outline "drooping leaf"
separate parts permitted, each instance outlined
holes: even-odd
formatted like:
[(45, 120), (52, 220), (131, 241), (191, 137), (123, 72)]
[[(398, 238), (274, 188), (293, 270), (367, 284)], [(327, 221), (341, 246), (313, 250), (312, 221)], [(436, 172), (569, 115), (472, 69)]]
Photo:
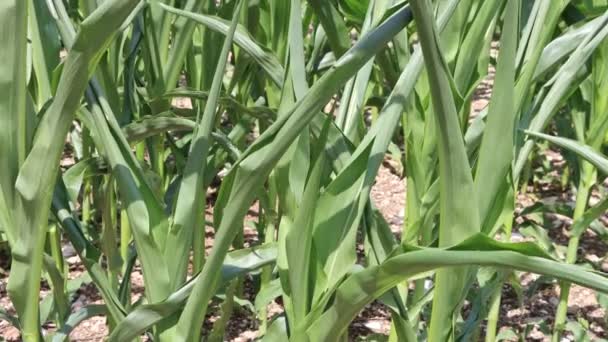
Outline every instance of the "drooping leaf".
[[(281, 65), (274, 55), (270, 51), (266, 50), (250, 36), (244, 28), (239, 26), (234, 35), (234, 42), (254, 58), (259, 65), (267, 72), (271, 80), (278, 86), (282, 86), (282, 76), (284, 72)], [(161, 8), (167, 11), (184, 17), (201, 24), (214, 31), (227, 35), (230, 24), (224, 20), (216, 17), (178, 9), (162, 4), (160, 4)]]
[(608, 278), (586, 270), (580, 267), (553, 261), (538, 247), (529, 243), (500, 243), (483, 235), (477, 235), (459, 245), (444, 249), (411, 247), (393, 256), (380, 265), (370, 267), (349, 277), (336, 291), (334, 303), (311, 326), (307, 332), (311, 341), (333, 341), (342, 334), (350, 322), (363, 307), (397, 284), (401, 280), (426, 271), (446, 267), (454, 267), (472, 265), (503, 267), (552, 276), (595, 289), (604, 293), (608, 292)]

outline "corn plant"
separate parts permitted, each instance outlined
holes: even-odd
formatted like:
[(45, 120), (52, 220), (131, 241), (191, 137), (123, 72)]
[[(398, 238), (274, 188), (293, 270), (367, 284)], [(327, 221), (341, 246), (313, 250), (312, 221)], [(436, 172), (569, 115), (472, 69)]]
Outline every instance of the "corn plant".
[[(390, 309), (390, 341), (496, 340), (503, 284), (519, 270), (559, 279), (561, 291), (553, 338), (558, 342), (565, 328), (569, 284), (575, 283), (608, 294), (608, 278), (575, 264), (580, 235), (608, 208), (605, 198), (589, 208), (589, 193), (608, 169), (608, 162), (599, 152), (606, 144), (606, 58), (608, 11), (603, 1), (451, 0), (331, 0), (169, 0), (43, 1), (4, 0), (0, 10), (2, 20), (0, 64), (0, 159), (0, 238), (8, 241), (11, 258), (8, 292), (17, 314), (2, 311), (0, 316), (18, 328), (24, 341), (67, 340), (74, 327), (93, 315), (105, 315), (110, 341), (130, 341), (146, 334), (159, 341), (199, 341), (204, 320), (212, 309), (220, 314), (205, 339), (223, 340), (227, 323), (239, 304), (245, 279), (253, 281), (258, 338), (271, 341), (347, 341), (350, 323), (365, 306), (378, 300)], [(516, 220), (515, 201), (534, 158), (542, 155), (535, 139), (542, 138), (580, 155), (575, 183), (577, 194), (567, 258), (563, 261), (533, 242), (510, 243)], [(369, 196), (387, 151), (402, 162), (407, 192), (404, 223), (398, 238)], [(73, 290), (87, 282), (94, 283), (104, 302), (71, 312)], [(479, 83), (488, 76), (489, 66), (495, 69), (489, 106), (473, 116), (471, 108)], [(69, 280), (62, 244), (71, 244), (87, 272), (82, 278)], [(255, 228), (258, 239), (245, 248), (244, 218), (255, 203), (257, 208)], [(145, 291), (143, 300), (132, 301), (131, 273), (141, 266)], [(559, 119), (575, 133), (575, 140), (546, 134)], [(266, 306), (279, 297), (284, 311), (269, 321)], [(42, 278), (50, 285), (51, 294), (42, 299), (39, 295)], [(214, 230), (211, 250), (205, 251), (206, 228)], [(50, 320), (57, 329), (48, 332), (40, 327)]]

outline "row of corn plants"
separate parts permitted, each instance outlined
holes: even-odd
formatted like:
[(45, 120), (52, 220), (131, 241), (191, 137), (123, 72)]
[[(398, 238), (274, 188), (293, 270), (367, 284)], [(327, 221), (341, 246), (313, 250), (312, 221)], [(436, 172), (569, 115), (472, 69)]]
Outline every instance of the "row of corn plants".
[[(213, 309), (219, 316), (203, 337), (208, 340), (223, 340), (227, 324), (235, 310), (250, 310), (259, 322), (258, 339), (270, 341), (347, 341), (351, 323), (366, 305), (379, 300), (390, 312), (390, 341), (498, 341), (505, 337), (499, 333), (502, 290), (504, 283), (517, 284), (517, 272), (531, 272), (559, 282), (560, 296), (551, 334), (554, 342), (566, 335), (587, 336), (566, 316), (571, 283), (608, 294), (608, 277), (578, 264), (580, 239), (588, 229), (601, 233), (608, 202), (604, 181), (608, 168), (606, 153), (608, 121), (608, 4), (602, 0), (220, 0), (3, 0), (0, 10), (0, 120), (0, 240), (7, 242), (11, 261), (7, 291), (15, 311), (1, 309), (0, 318), (17, 327), (24, 341), (65, 341), (76, 326), (92, 316), (105, 315), (109, 340), (200, 341), (204, 319)], [(510, 242), (518, 221), (517, 199), (536, 179), (535, 167), (549, 148), (561, 151), (567, 161), (561, 183), (574, 197), (574, 207), (563, 211), (572, 221), (566, 253), (557, 253), (541, 224), (526, 233), (530, 242)], [(386, 155), (401, 163), (407, 193), (404, 225), (396, 236), (369, 194)], [(74, 292), (84, 283), (94, 283), (103, 301), (72, 311)], [(492, 69), (492, 94), (487, 107), (471, 116), (476, 90)], [(73, 280), (69, 273), (64, 246), (73, 248), (86, 272)], [(134, 301), (131, 274), (141, 266), (145, 295)], [(269, 319), (266, 305), (279, 297), (283, 311)], [(253, 283), (255, 303), (244, 304), (245, 280)], [(245, 241), (245, 223), (257, 232), (257, 241)], [(212, 247), (205, 250), (206, 230), (213, 230)], [(541, 200), (530, 211), (552, 212)], [(243, 220), (255, 203), (255, 223)], [(41, 286), (49, 287), (51, 293), (41, 299)]]

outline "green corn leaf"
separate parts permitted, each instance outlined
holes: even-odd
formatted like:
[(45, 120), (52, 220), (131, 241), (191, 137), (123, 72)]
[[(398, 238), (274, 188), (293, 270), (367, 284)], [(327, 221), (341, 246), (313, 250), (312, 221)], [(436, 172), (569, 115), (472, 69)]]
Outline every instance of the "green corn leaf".
[[(243, 113), (248, 114), (261, 119), (272, 121), (276, 118), (276, 111), (270, 108), (261, 106), (248, 107), (244, 106), (234, 98), (230, 96), (223, 96), (219, 98), (218, 103), (224, 106)], [(180, 88), (168, 92), (163, 95), (163, 97), (187, 97), (206, 101), (208, 99), (209, 93), (205, 91), (201, 91), (188, 88)]]
[(254, 305), (256, 310), (259, 311), (266, 307), (269, 304), (276, 298), (282, 296), (284, 293), (282, 289), (282, 285), (279, 278), (276, 278), (268, 283), (267, 287), (261, 288), (260, 291), (256, 294), (255, 303)]
[[(108, 106), (101, 107), (98, 101), (104, 102), (103, 95), (90, 100), (94, 102), (91, 111), (82, 110), (82, 116), (87, 117), (86, 121), (91, 123), (90, 129), (96, 146), (102, 146), (106, 157), (118, 186), (120, 196), (127, 211), (130, 224), (143, 266), (144, 279), (152, 285), (146, 287), (147, 297), (151, 300), (160, 300), (168, 295), (170, 287), (170, 280), (166, 264), (161, 255), (168, 226), (168, 221), (163, 208), (155, 194), (138, 162), (133, 156), (129, 146)], [(106, 110), (111, 115), (105, 116)], [(89, 88), (89, 94), (94, 92)], [(110, 121), (105, 118), (114, 119)]]
[(0, 64), (0, 90), (3, 95), (0, 99), (0, 157), (0, 164), (5, 165), (5, 170), (0, 174), (0, 225), (3, 226), (9, 242), (15, 243), (18, 236), (12, 212), (16, 195), (14, 185), (18, 175), (19, 169), (26, 157), (26, 100), (27, 94), (26, 81), (27, 12), (27, 1), (10, 0), (4, 2), (0, 8), (0, 20), (5, 26), (0, 35), (0, 41), (4, 47), (0, 53), (0, 59), (6, 62)]
[[(289, 272), (290, 295), (293, 305), (293, 318), (296, 323), (305, 317), (309, 309), (311, 302), (310, 296), (312, 283), (316, 281), (311, 273), (313, 259), (312, 250), (315, 214), (321, 207), (319, 205), (319, 194), (321, 187), (322, 178), (326, 165), (326, 158), (324, 153), (318, 153), (305, 188), (302, 201), (295, 218), (295, 222), (298, 222), (298, 227), (290, 230), (287, 234), (285, 243), (286, 245), (286, 258), (288, 265), (287, 271)], [(329, 125), (329, 120), (327, 120), (318, 143), (319, 146), (318, 151), (322, 151), (326, 143), (327, 136)]]
[[(556, 113), (559, 106), (565, 99), (566, 95), (571, 93), (571, 89), (575, 88), (578, 84), (574, 81), (580, 68), (583, 67), (587, 60), (598, 46), (608, 35), (608, 11), (601, 17), (603, 21), (599, 24), (597, 29), (587, 34), (581, 43), (551, 80), (549, 81), (550, 89), (528, 128), (529, 131), (540, 132), (547, 124), (550, 118)], [(518, 179), (526, 161), (533, 148), (534, 142), (528, 139), (519, 152), (513, 169), (514, 179)]]
[(340, 57), (350, 48), (350, 36), (343, 18), (342, 17), (331, 1), (313, 0), (309, 0), (311, 7), (315, 12), (318, 17), (326, 35), (330, 46), (335, 56)]
[[(302, 25), (301, 6), (300, 1), (295, 0), (291, 0), (289, 20), (288, 45), (289, 50), (289, 65), (287, 77), (291, 79), (286, 83), (291, 86), (283, 89), (282, 106), (286, 107), (293, 104), (292, 102), (302, 99), (309, 88), (305, 68), (305, 58)], [(287, 152), (277, 167), (277, 179), (287, 181), (287, 184), (277, 184), (277, 188), (286, 188), (290, 190), (295, 199), (296, 203), (301, 203), (304, 190), (306, 177), (311, 167), (310, 162), (310, 138), (309, 129), (304, 129), (302, 133), (290, 149), (292, 153)], [(290, 168), (285, 171), (281, 170), (286, 167)]]
[[(361, 138), (362, 132), (362, 127), (364, 126), (362, 113), (363, 105), (366, 100), (366, 93), (371, 76), (374, 63), (374, 59), (370, 59), (346, 85), (343, 92), (341, 100), (342, 103), (337, 116), (336, 121), (345, 134), (353, 143), (357, 144)], [(372, 1), (365, 18), (361, 32), (365, 34), (371, 29), (375, 18), (380, 17), (384, 14), (387, 5), (387, 1)]]
[(545, 46), (550, 40), (553, 35), (556, 26), (560, 18), (561, 13), (568, 4), (570, 0), (559, 0), (551, 3), (547, 2), (535, 2), (528, 16), (528, 20), (523, 29), (522, 36), (518, 45), (517, 64), (520, 71), (515, 91), (518, 111), (522, 107), (525, 101), (525, 96), (533, 84), (531, 81)]
[[(201, 273), (193, 278), (187, 283), (164, 300), (157, 303), (147, 304), (141, 306), (130, 312), (128, 316), (117, 325), (110, 336), (110, 340), (125, 341), (135, 338), (161, 320), (171, 316), (182, 308), (184, 303), (191, 295), (194, 285), (201, 276)], [(224, 261), (220, 270), (220, 281), (225, 283), (241, 275), (248, 273), (275, 262), (277, 253), (276, 244), (271, 243), (257, 247), (239, 250), (228, 253)]]
[(371, 150), (371, 143), (367, 149), (356, 151), (350, 162), (325, 190), (318, 200), (315, 215), (315, 229), (313, 234), (317, 258), (321, 264), (328, 282), (322, 287), (317, 284), (319, 290), (333, 287), (350, 269), (356, 262), (355, 246), (357, 229), (362, 212), (358, 210), (360, 200), (359, 195), (366, 179), (366, 169)]
[(115, 321), (119, 321), (126, 315), (125, 310), (111, 285), (106, 272), (98, 262), (101, 254), (98, 248), (87, 239), (82, 231), (81, 224), (75, 217), (69, 206), (68, 192), (61, 178), (56, 184), (52, 200), (51, 209), (53, 215), (55, 219), (59, 224), (79, 256), (89, 275), (98, 289), (104, 301), (106, 309), (110, 316)]
[(543, 133), (535, 132), (526, 129), (525, 133), (531, 136), (545, 140), (575, 153), (595, 166), (598, 170), (604, 174), (608, 174), (608, 158), (595, 150), (595, 149), (578, 141), (566, 138), (548, 135)]
[(85, 179), (93, 176), (105, 174), (103, 169), (104, 165), (102, 160), (94, 158), (88, 158), (82, 160), (75, 164), (66, 171), (63, 174), (62, 178), (68, 193), (69, 199), (73, 204), (77, 203), (79, 194), (84, 180)]
[(501, 243), (480, 234), (474, 236), (458, 245), (446, 249), (407, 247), (378, 266), (373, 266), (352, 275), (336, 289), (334, 303), (312, 325), (307, 332), (311, 341), (334, 341), (344, 332), (350, 322), (364, 306), (368, 304), (401, 281), (414, 275), (436, 269), (447, 267), (451, 268), (469, 265), (501, 267), (542, 274), (576, 283), (604, 293), (608, 292), (608, 279), (596, 273), (584, 270), (583, 268), (554, 261), (539, 247), (531, 243)]
[[(270, 52), (262, 48), (260, 44), (255, 41), (247, 32), (244, 28), (239, 26), (234, 35), (234, 42), (251, 56), (267, 73), (270, 78), (277, 86), (282, 87), (282, 82), (283, 68), (275, 56)], [(163, 9), (167, 11), (189, 19), (194, 22), (198, 22), (210, 29), (220, 33), (226, 35), (229, 30), (230, 24), (224, 20), (216, 17), (200, 14), (196, 14), (196, 11), (180, 10), (163, 4), (159, 4)]]
[(173, 221), (167, 239), (167, 245), (165, 257), (172, 266), (171, 273), (173, 288), (180, 286), (186, 279), (190, 248), (195, 229), (202, 229), (197, 223), (201, 221), (204, 210), (206, 193), (204, 186), (205, 172), (208, 172), (206, 162), (210, 147), (211, 132), (214, 127), (218, 110), (217, 106), (221, 90), (222, 82), (229, 54), (238, 23), (240, 9), (242, 5), (238, 5), (237, 9), (233, 15), (233, 19), (222, 48), (209, 95), (202, 117), (198, 119), (190, 146), (189, 156), (185, 166), (184, 173), (176, 200)]
[(32, 41), (32, 59), (37, 93), (36, 100), (37, 108), (40, 109), (45, 102), (52, 97), (52, 76), (53, 70), (59, 65), (59, 55), (61, 44), (59, 38), (59, 33), (54, 20), (46, 4), (41, 1), (30, 1), (30, 17), (29, 23)]
[[(470, 13), (475, 10), (474, 6), (474, 1), (470, 0), (463, 0), (458, 3), (454, 14), (447, 23), (447, 29), (444, 35), (439, 40), (446, 61), (452, 70), (457, 57), (458, 53), (466, 32), (469, 19)], [(446, 1), (440, 1), (433, 4), (436, 13), (442, 12), (450, 3)]]
[(202, 276), (193, 289), (193, 295), (187, 303), (181, 321), (188, 324), (180, 326), (182, 331), (196, 333), (206, 311), (205, 303), (210, 299), (217, 284), (217, 271), (236, 233), (241, 221), (254, 198), (257, 191), (274, 166), (306, 125), (314, 118), (318, 111), (358, 68), (382, 48), (397, 33), (409, 22), (409, 9), (401, 9), (374, 30), (364, 37), (325, 74), (289, 112), (291, 114), (280, 116), (249, 148), (224, 179), (216, 205), (214, 216), (222, 218), (214, 246), (202, 272)]
[(578, 237), (588, 228), (591, 223), (600, 217), (605, 214), (608, 209), (608, 198), (605, 198), (597, 204), (591, 208), (586, 211), (578, 220), (574, 221), (571, 227), (571, 232), (572, 236)]
[(543, 75), (564, 59), (570, 53), (576, 49), (580, 42), (589, 34), (598, 30), (599, 26), (603, 24), (603, 19), (599, 17), (581, 26), (568, 31), (552, 41), (544, 48), (537, 65), (533, 78), (536, 79)]
[[(173, 36), (171, 43), (171, 49), (167, 55), (166, 60), (166, 68), (163, 76), (165, 88), (161, 91), (166, 91), (174, 88), (179, 78), (183, 62), (189, 49), (188, 47), (191, 42), (192, 37), (195, 27), (195, 23), (188, 19), (180, 17), (173, 24), (174, 29)], [(200, 13), (206, 3), (210, 5), (211, 1), (195, 0), (187, 0), (183, 5), (183, 10), (188, 13)], [(157, 30), (170, 30), (170, 25), (165, 21), (161, 27), (157, 27)], [(170, 31), (162, 35), (165, 40), (162, 44), (168, 44)], [(164, 10), (166, 1), (160, 2), (158, 0), (158, 5)], [(161, 22), (157, 18), (157, 23)], [(161, 14), (157, 12), (159, 17)], [(161, 47), (167, 47), (166, 45)]]
[(500, 51), (493, 91), (493, 95), (490, 101), (486, 125), (480, 147), (475, 177), (475, 188), (480, 218), (485, 232), (495, 225), (487, 220), (492, 216), (498, 217), (490, 212), (495, 203), (501, 203), (502, 199), (497, 196), (501, 188), (505, 187), (513, 156), (515, 123), (516, 119), (516, 109), (514, 105), (515, 69), (515, 60), (517, 48), (517, 41), (518, 25), (517, 14), (519, 2), (515, 0), (508, 0), (504, 14), (505, 18), (500, 43)]
[[(38, 302), (27, 298), (37, 298), (40, 284), (38, 280), (41, 271), (43, 247), (46, 235), (45, 231), (57, 170), (56, 166), (59, 160), (67, 133), (74, 115), (80, 104), (80, 99), (95, 68), (105, 49), (122, 23), (140, 1), (107, 1), (84, 21), (67, 57), (53, 103), (39, 123), (32, 149), (23, 162), (15, 183), (15, 226), (22, 227), (12, 250), (14, 256), (9, 286), (9, 290), (14, 303), (20, 314), (20, 320), (23, 324), (23, 339), (28, 340), (39, 340)], [(21, 112), (11, 111), (15, 116)], [(14, 101), (18, 99), (10, 96)], [(18, 162), (12, 165), (22, 164)]]
[(471, 78), (476, 67), (476, 64), (471, 62), (478, 59), (484, 49), (487, 32), (493, 30), (495, 18), (500, 11), (500, 9), (505, 1), (484, 1), (481, 6), (465, 36), (459, 49), (454, 71), (454, 80), (458, 89), (461, 94), (469, 90), (464, 88), (469, 86), (471, 82)]
[[(434, 70), (428, 74), (434, 113), (439, 129), (438, 149), (439, 157), (440, 206), (439, 246), (453, 245), (480, 231), (479, 216), (473, 182), (467, 156), (452, 92), (449, 71), (439, 49), (435, 26), (427, 0), (411, 1), (412, 10), (414, 14), (427, 70)], [(452, 333), (452, 318), (460, 304), (469, 273), (467, 269), (438, 270), (436, 277), (436, 286), (428, 341), (443, 341), (450, 340)]]
[(593, 92), (591, 96), (591, 114), (589, 118), (588, 131), (585, 136), (585, 142), (594, 148), (599, 149), (605, 140), (605, 133), (608, 128), (608, 98), (602, 95), (608, 92), (608, 81), (605, 76), (608, 71), (608, 39), (605, 39), (595, 51), (592, 60), (592, 73), (590, 78), (593, 88)]
[[(127, 141), (122, 134), (115, 115), (97, 81), (93, 78), (86, 93), (86, 98), (92, 111), (81, 110), (81, 119), (92, 132), (92, 137), (96, 146), (107, 158), (119, 186), (121, 196), (127, 209), (129, 220), (140, 254), (144, 270), (144, 277), (147, 281), (146, 294), (152, 300), (160, 300), (168, 295), (170, 290), (170, 283), (167, 269), (159, 251), (162, 251), (168, 226), (167, 218), (146, 177), (138, 162), (133, 155)], [(66, 29), (62, 32), (63, 40), (67, 42), (73, 42), (73, 34), (70, 30), (72, 23), (66, 18), (62, 23)], [(101, 276), (97, 276), (97, 284), (107, 292), (107, 285)], [(116, 317), (120, 318), (125, 315), (114, 309), (109, 311)], [(115, 294), (106, 294), (106, 298), (111, 299), (115, 305)]]

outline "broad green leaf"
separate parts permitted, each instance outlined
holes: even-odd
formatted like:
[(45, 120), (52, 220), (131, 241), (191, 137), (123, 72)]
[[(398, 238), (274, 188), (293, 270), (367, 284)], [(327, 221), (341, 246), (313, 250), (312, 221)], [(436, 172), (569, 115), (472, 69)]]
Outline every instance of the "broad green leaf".
[[(517, 13), (520, 1), (514, 0), (508, 0), (504, 14), (505, 20), (502, 30), (499, 56), (492, 97), (490, 102), (486, 124), (479, 151), (474, 183), (480, 218), (484, 233), (493, 227), (494, 223), (487, 220), (492, 218), (491, 210), (494, 203), (501, 203), (503, 199), (496, 195), (507, 185), (507, 178), (513, 157), (515, 122), (517, 118), (514, 102), (515, 72), (515, 60), (517, 48), (518, 20)], [(496, 220), (498, 215), (493, 215)]]
[[(327, 278), (327, 282), (324, 287), (331, 288), (345, 275), (356, 262), (356, 253), (355, 249), (357, 229), (362, 212), (356, 209), (361, 205), (359, 195), (364, 185), (368, 160), (370, 156), (372, 142), (366, 149), (356, 151), (350, 162), (334, 180), (328, 186), (316, 202), (313, 237), (317, 259), (321, 264)], [(323, 291), (322, 287), (317, 289)]]
[(336, 290), (334, 303), (312, 325), (307, 331), (310, 341), (334, 341), (342, 334), (361, 309), (401, 281), (414, 275), (431, 270), (447, 267), (451, 268), (470, 265), (502, 267), (541, 274), (566, 280), (597, 290), (604, 293), (608, 292), (608, 279), (594, 272), (587, 271), (581, 267), (565, 264), (551, 260), (539, 247), (530, 243), (500, 243), (480, 234), (472, 237), (461, 244), (446, 249), (432, 248), (405, 247), (403, 251), (391, 257), (381, 264), (353, 274)]
[[(479, 214), (474, 186), (452, 91), (449, 70), (441, 53), (431, 10), (427, 0), (411, 1), (421, 46), (427, 68), (429, 83), (433, 110), (438, 127), (438, 139), (440, 199), (439, 246), (447, 246), (455, 244), (480, 231)], [(438, 270), (435, 278), (436, 284), (429, 334), (429, 341), (443, 341), (450, 340), (452, 335), (452, 319), (461, 301), (469, 273), (467, 269)]]
[(28, 7), (27, 1), (19, 0), (7, 0), (0, 5), (0, 20), (4, 27), (0, 34), (0, 42), (4, 48), (0, 50), (0, 59), (5, 62), (0, 64), (0, 91), (3, 95), (0, 99), (0, 163), (6, 167), (0, 175), (0, 226), (3, 226), (9, 242), (15, 243), (18, 238), (18, 233), (12, 213), (16, 194), (14, 186), (18, 175), (19, 169), (26, 157), (26, 99), (27, 95), (26, 74), (27, 21)]
[(293, 306), (293, 319), (296, 324), (308, 313), (311, 303), (311, 295), (313, 288), (313, 284), (318, 282), (311, 270), (313, 269), (314, 257), (312, 252), (313, 248), (313, 235), (315, 227), (315, 213), (323, 208), (318, 205), (322, 179), (325, 173), (326, 163), (325, 153), (322, 152), (326, 142), (329, 125), (329, 120), (327, 120), (321, 133), (317, 149), (318, 153), (302, 196), (302, 200), (294, 220), (298, 225), (290, 230), (285, 239), (286, 249), (287, 270), (289, 275), (290, 295)]
[(175, 116), (166, 116), (162, 114), (143, 118), (143, 119), (136, 121), (122, 127), (122, 131), (124, 134), (126, 139), (131, 143), (136, 143), (146, 139), (146, 138), (172, 131), (193, 131), (196, 126), (196, 122), (194, 120)]
[[(302, 99), (309, 88), (305, 68), (305, 58), (302, 26), (301, 5), (299, 0), (291, 0), (289, 20), (288, 45), (289, 51), (289, 65), (287, 77), (291, 77), (291, 82), (286, 82), (292, 86), (283, 90), (283, 92), (291, 92), (293, 87), (293, 95), (289, 94), (283, 94), (296, 101)], [(290, 189), (297, 203), (301, 202), (304, 189), (304, 183), (310, 168), (310, 138), (309, 129), (304, 129), (302, 133), (292, 147), (293, 153), (289, 161), (288, 180)], [(280, 162), (277, 171), (280, 177), (284, 172), (280, 171)], [(286, 153), (284, 159), (290, 155)], [(282, 187), (279, 183), (278, 187)]]
[[(196, 125), (194, 121), (179, 117), (157, 115), (152, 117), (147, 117), (141, 120), (129, 124), (121, 127), (125, 137), (131, 144), (139, 142), (147, 138), (168, 132), (193, 131)], [(215, 131), (210, 134), (214, 141), (226, 151), (229, 152), (236, 160), (240, 156), (241, 152), (231, 139), (231, 138), (218, 131)], [(206, 180), (210, 177), (207, 175)]]
[(364, 20), (370, 1), (368, 0), (340, 0), (339, 2), (340, 8), (345, 14), (349, 20), (355, 20), (359, 23), (362, 24)]
[(597, 30), (599, 25), (603, 24), (603, 19), (599, 17), (579, 27), (571, 29), (552, 41), (544, 48), (537, 65), (533, 78), (536, 79), (543, 75), (560, 62), (580, 44), (586, 35)]

